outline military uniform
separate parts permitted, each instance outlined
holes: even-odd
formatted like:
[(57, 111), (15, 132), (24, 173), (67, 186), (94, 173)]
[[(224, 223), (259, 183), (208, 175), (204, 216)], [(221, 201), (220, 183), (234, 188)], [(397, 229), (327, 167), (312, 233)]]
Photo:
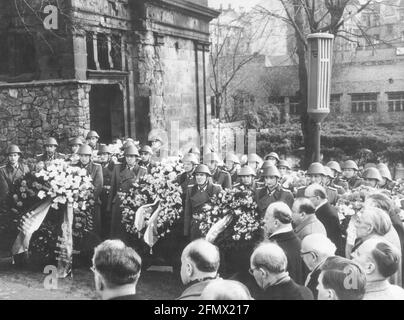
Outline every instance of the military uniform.
[(114, 162), (110, 161), (106, 163), (101, 163), (102, 168), (103, 180), (103, 188), (100, 195), (101, 205), (101, 234), (104, 239), (108, 238), (110, 234), (111, 222), (111, 212), (107, 212), (108, 199), (110, 191), (113, 171), (114, 167)]
[(391, 182), (387, 181), (387, 183), (385, 185), (381, 186), (378, 187), (381, 189), (383, 189), (391, 192), (393, 190), (394, 186), (394, 182)]
[(132, 188), (133, 184), (139, 180), (143, 176), (147, 173), (147, 169), (136, 164), (131, 170), (127, 165), (123, 164), (115, 164), (112, 175), (110, 192), (108, 200), (107, 210), (111, 212), (111, 237), (120, 239), (125, 240), (127, 235), (122, 224), (121, 219), (121, 210), (120, 206), (121, 202), (118, 192), (123, 192), (127, 193)]
[(46, 168), (48, 162), (55, 160), (59, 160), (60, 159), (64, 160), (66, 159), (66, 155), (61, 153), (56, 152), (50, 155), (48, 155), (45, 151), (45, 153), (37, 155), (36, 157), (36, 161), (39, 162), (44, 162)]
[(347, 189), (346, 190), (343, 186), (335, 184), (336, 183), (332, 182), (328, 185), (331, 187), (336, 189), (338, 194), (338, 195), (342, 195), (345, 194)]
[(274, 189), (270, 191), (267, 187), (257, 189), (256, 194), (256, 200), (258, 207), (258, 211), (261, 217), (264, 217), (267, 207), (272, 203), (279, 201), (286, 203), (291, 209), (293, 204), (294, 200), (293, 194), (289, 190), (282, 188), (279, 183)]
[(235, 170), (229, 171), (227, 172), (229, 173), (231, 177), (231, 181), (232, 185), (233, 185), (238, 182), (238, 177), (237, 170), (233, 169)]
[(197, 184), (193, 185), (189, 185), (187, 191), (185, 203), (184, 218), (184, 236), (190, 236), (191, 241), (201, 236), (200, 232), (197, 225), (194, 220), (193, 215), (197, 213), (198, 210), (202, 208), (204, 204), (208, 203), (213, 196), (219, 194), (222, 190), (221, 186), (210, 182), (209, 182), (201, 189)]
[(72, 154), (67, 155), (65, 159), (70, 165), (78, 165), (80, 160), (80, 156), (76, 153), (72, 153)]
[(154, 161), (142, 162), (144, 161), (139, 161), (139, 165), (147, 169), (147, 174), (151, 174), (151, 170), (156, 166), (156, 163)]
[(217, 168), (213, 174), (212, 172), (212, 179), (213, 183), (220, 185), (223, 189), (230, 188), (231, 188), (232, 184), (232, 180), (230, 174), (227, 172), (219, 168)]
[(344, 193), (348, 191), (349, 190), (349, 186), (347, 182), (346, 181), (339, 178), (335, 179), (332, 182), (333, 187), (336, 187), (338, 189), (337, 187), (342, 187), (344, 189)]
[(188, 188), (189, 185), (193, 185), (196, 184), (195, 175), (194, 177), (193, 173), (189, 174), (188, 172), (183, 172), (177, 176), (176, 182), (180, 185), (182, 189), (183, 195), (184, 200), (185, 200), (186, 192)]
[(363, 184), (363, 179), (358, 177), (359, 176), (354, 176), (351, 178), (346, 180), (346, 181), (348, 184), (349, 189), (351, 190), (355, 189)]
[(255, 195), (256, 190), (262, 186), (259, 186), (256, 181), (253, 181), (251, 185), (247, 186), (244, 185), (240, 182), (233, 185), (233, 188), (240, 189), (241, 191), (241, 187), (244, 187), (245, 189), (249, 189), (254, 192)]

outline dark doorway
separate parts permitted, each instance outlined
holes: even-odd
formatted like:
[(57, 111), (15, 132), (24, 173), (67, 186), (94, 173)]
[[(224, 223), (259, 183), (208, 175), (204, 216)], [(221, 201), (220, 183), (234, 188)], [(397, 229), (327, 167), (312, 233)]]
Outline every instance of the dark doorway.
[(142, 144), (148, 144), (148, 135), (151, 129), (150, 118), (150, 101), (149, 97), (138, 97), (136, 100), (135, 118), (136, 132), (136, 139)]
[(92, 85), (92, 88), (90, 92), (90, 124), (91, 130), (95, 130), (99, 134), (101, 143), (111, 143), (113, 138), (124, 137), (125, 133), (123, 94), (118, 85)]

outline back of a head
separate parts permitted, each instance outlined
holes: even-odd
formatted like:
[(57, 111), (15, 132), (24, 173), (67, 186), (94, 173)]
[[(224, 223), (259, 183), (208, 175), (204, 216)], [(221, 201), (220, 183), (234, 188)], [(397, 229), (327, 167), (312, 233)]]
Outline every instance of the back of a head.
[(247, 287), (243, 284), (237, 281), (233, 280), (228, 280), (218, 279), (211, 282), (206, 286), (201, 295), (201, 300), (253, 300)]
[(393, 201), (386, 195), (382, 193), (374, 193), (369, 195), (368, 195), (366, 199), (369, 204), (370, 200), (372, 205), (383, 210), (390, 215), (390, 214), (394, 213), (395, 208), (394, 201)]
[(129, 284), (133, 284), (137, 282), (141, 269), (141, 259), (134, 249), (127, 246), (120, 240), (106, 240), (96, 247), (94, 251), (93, 262), (93, 266), (95, 267), (96, 271), (100, 273), (110, 287), (115, 287)]
[(396, 273), (399, 267), (400, 255), (396, 248), (392, 245), (386, 241), (380, 241), (371, 252), (371, 255), (377, 267), (378, 271), (380, 275), (387, 279), (388, 278)]
[(279, 220), (282, 224), (290, 224), (292, 221), (292, 212), (290, 208), (286, 203), (282, 202), (278, 201), (280, 202), (275, 202), (269, 205), (266, 211), (266, 212), (265, 216), (269, 215), (273, 215), (274, 218)]
[(277, 244), (272, 242), (264, 242), (259, 245), (254, 251), (252, 255), (252, 262), (255, 267), (263, 267), (271, 273), (276, 274), (280, 274), (287, 271), (287, 258), (285, 253), (281, 247)]
[(307, 195), (312, 196), (317, 196), (322, 199), (327, 199), (327, 195), (326, 191), (324, 187), (317, 183), (313, 183), (306, 188), (305, 195), (307, 198)]
[(333, 256), (328, 258), (321, 267), (322, 273), (321, 281), (324, 288), (334, 290), (339, 300), (362, 300), (365, 293), (366, 281), (366, 276), (362, 268), (357, 264), (351, 260), (337, 256)]
[(326, 236), (323, 234), (318, 233), (314, 233), (306, 236), (302, 241), (302, 250), (306, 252), (312, 252), (316, 253), (319, 257), (327, 257), (334, 256), (336, 251), (336, 247), (334, 243)]
[(373, 228), (373, 232), (378, 235), (383, 236), (387, 234), (390, 230), (392, 226), (392, 224), (391, 220), (389, 216), (384, 210), (374, 207), (365, 207), (362, 212), (362, 219), (366, 220), (370, 222)]
[(294, 203), (294, 206), (295, 204), (299, 214), (303, 212), (309, 215), (315, 213), (315, 207), (311, 201), (307, 198), (301, 197), (302, 198), (297, 198)]
[(199, 239), (192, 242), (184, 249), (183, 254), (187, 256), (195, 265), (200, 272), (209, 273), (217, 272), (219, 268), (220, 264), (220, 257), (219, 250), (216, 246), (209, 242), (203, 239)]

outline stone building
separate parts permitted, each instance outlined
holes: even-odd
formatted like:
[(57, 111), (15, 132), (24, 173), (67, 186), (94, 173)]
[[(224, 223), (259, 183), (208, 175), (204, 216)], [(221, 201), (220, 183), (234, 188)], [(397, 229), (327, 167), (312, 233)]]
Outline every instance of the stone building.
[[(132, 137), (146, 144), (149, 131), (157, 128), (168, 133), (175, 127), (200, 133), (207, 126), (210, 108), (206, 96), (206, 78), (209, 44), (209, 22), (218, 15), (218, 11), (208, 8), (206, 0), (53, 0), (45, 1), (33, 0), (28, 7), (26, 1), (16, 0), (16, 5), (11, 1), (0, 1), (0, 43), (5, 44), (0, 46), (0, 150), (4, 150), (9, 143), (17, 143), (29, 154), (40, 152), (44, 136), (53, 136), (60, 140), (63, 148), (70, 137), (83, 136), (91, 129), (99, 133), (102, 141), (108, 143), (115, 137)], [(57, 6), (56, 19), (50, 27), (43, 22), (49, 17), (48, 4)]]

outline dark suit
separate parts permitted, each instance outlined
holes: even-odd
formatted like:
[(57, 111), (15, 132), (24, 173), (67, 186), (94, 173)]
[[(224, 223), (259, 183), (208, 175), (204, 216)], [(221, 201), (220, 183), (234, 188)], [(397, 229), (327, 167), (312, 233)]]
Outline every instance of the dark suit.
[(120, 209), (121, 200), (118, 194), (118, 192), (128, 193), (132, 187), (134, 183), (138, 181), (141, 177), (147, 174), (147, 169), (136, 164), (131, 170), (124, 164), (115, 164), (112, 175), (110, 193), (108, 199), (107, 211), (111, 211), (111, 237), (120, 239), (125, 241), (127, 236), (126, 232), (121, 222), (121, 207)]
[(104, 163), (101, 164), (102, 168), (103, 178), (104, 182), (102, 191), (100, 196), (101, 204), (101, 226), (102, 236), (104, 239), (108, 238), (110, 234), (111, 224), (111, 212), (107, 210), (108, 200), (109, 195), (111, 186), (113, 170), (114, 168), (114, 164), (111, 160), (110, 162)]
[(299, 284), (303, 284), (305, 279), (304, 270), (304, 264), (302, 259), (300, 255), (301, 245), (301, 241), (292, 230), (288, 232), (280, 233), (269, 236), (269, 240), (277, 243), (284, 251), (287, 257), (288, 262), (288, 266), (287, 270), (292, 279), (296, 281)]
[(205, 188), (201, 191), (198, 185), (192, 185), (188, 186), (185, 203), (184, 218), (184, 236), (190, 236), (191, 240), (193, 240), (201, 236), (198, 227), (193, 219), (193, 215), (200, 209), (202, 208), (204, 204), (208, 203), (213, 196), (218, 194), (222, 189), (220, 185), (214, 184), (209, 181)]
[(336, 245), (337, 249), (337, 254), (343, 256), (344, 256), (344, 252), (342, 234), (340, 223), (337, 210), (327, 202), (322, 205), (316, 209), (315, 213), (318, 219), (323, 224), (325, 228), (327, 233), (327, 237)]
[(292, 279), (288, 280), (290, 281), (285, 281), (278, 284), (272, 286), (268, 286), (260, 296), (257, 300), (313, 300), (313, 295), (309, 288), (299, 285)]
[(223, 189), (230, 188), (232, 187), (232, 181), (231, 177), (229, 173), (219, 168), (218, 167), (212, 175), (212, 179), (213, 183), (220, 185)]
[(318, 292), (317, 287), (318, 283), (318, 279), (321, 272), (321, 267), (324, 263), (326, 260), (323, 261), (323, 262), (318, 265), (308, 274), (306, 279), (305, 286), (311, 290), (313, 294), (315, 300), (319, 299), (318, 298)]
[(270, 192), (267, 187), (257, 189), (256, 194), (256, 200), (258, 207), (258, 211), (261, 217), (265, 217), (265, 212), (268, 206), (272, 203), (279, 201), (286, 203), (291, 209), (293, 204), (294, 200), (293, 194), (289, 191), (282, 188), (279, 184)]

